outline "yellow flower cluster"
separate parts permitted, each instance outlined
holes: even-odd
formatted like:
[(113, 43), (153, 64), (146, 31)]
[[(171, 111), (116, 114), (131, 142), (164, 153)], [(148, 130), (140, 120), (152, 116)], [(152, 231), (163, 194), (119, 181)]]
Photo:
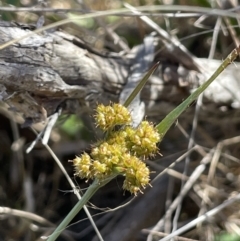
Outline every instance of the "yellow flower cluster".
[(114, 104), (111, 106), (104, 106), (103, 104), (99, 104), (101, 105), (98, 105), (96, 111), (97, 113), (95, 117), (96, 123), (96, 125), (100, 127), (103, 131), (105, 131), (117, 125), (123, 125), (130, 124), (131, 122), (131, 116), (128, 110), (123, 106), (119, 104)]
[[(113, 104), (113, 106), (107, 106), (99, 105), (97, 108), (97, 113), (95, 117), (96, 123), (102, 130), (110, 132), (106, 139), (98, 144), (91, 150), (90, 154), (85, 153), (73, 160), (73, 164), (75, 168), (75, 174), (82, 178), (103, 180), (113, 174), (118, 173), (125, 176), (123, 187), (124, 189), (129, 191), (135, 195), (149, 184), (149, 170), (145, 163), (139, 159), (154, 155), (158, 151), (157, 144), (160, 140), (160, 136), (154, 126), (147, 121), (143, 121), (136, 129), (128, 125), (131, 123), (131, 117), (127, 109), (123, 106), (119, 104)], [(117, 131), (114, 131), (113, 127), (117, 125), (122, 125), (121, 129)]]

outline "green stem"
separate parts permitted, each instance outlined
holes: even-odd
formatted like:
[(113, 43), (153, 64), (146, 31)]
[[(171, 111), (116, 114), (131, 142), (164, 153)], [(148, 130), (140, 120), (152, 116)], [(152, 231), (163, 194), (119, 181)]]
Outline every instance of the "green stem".
[(61, 233), (67, 226), (71, 221), (83, 207), (90, 199), (96, 192), (96, 191), (109, 182), (115, 177), (118, 176), (115, 174), (101, 181), (100, 181), (96, 179), (94, 181), (89, 187), (85, 193), (82, 197), (77, 203), (74, 207), (68, 214), (65, 218), (59, 225), (55, 230), (49, 237), (47, 240), (50, 241), (55, 241), (57, 238)]

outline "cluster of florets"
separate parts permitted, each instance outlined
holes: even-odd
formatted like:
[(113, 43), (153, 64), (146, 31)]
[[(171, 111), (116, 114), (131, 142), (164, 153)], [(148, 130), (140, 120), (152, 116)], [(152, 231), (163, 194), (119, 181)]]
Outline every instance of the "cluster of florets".
[[(130, 127), (131, 120), (131, 116), (127, 108), (119, 104), (114, 104), (110, 106), (99, 105), (97, 108), (95, 118), (97, 126), (101, 128), (104, 131), (108, 131), (108, 135), (104, 141), (100, 142), (91, 150), (90, 154), (85, 153), (73, 160), (73, 164), (75, 168), (75, 174), (82, 178), (103, 180), (113, 174), (118, 173), (125, 176), (123, 187), (125, 189), (136, 195), (138, 191), (140, 191), (148, 185), (150, 180), (149, 176), (150, 172), (147, 166), (140, 158), (144, 159), (157, 153), (158, 149), (157, 144), (160, 140), (160, 136), (154, 126), (147, 121), (143, 121), (137, 128)], [(121, 125), (119, 130), (115, 131), (113, 127)]]

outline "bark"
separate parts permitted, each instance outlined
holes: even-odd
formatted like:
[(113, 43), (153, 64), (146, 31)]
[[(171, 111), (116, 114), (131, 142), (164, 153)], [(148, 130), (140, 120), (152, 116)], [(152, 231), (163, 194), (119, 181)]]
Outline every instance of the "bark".
[[(0, 51), (0, 99), (8, 104), (12, 110), (22, 114), (27, 124), (43, 121), (60, 107), (67, 113), (76, 113), (91, 112), (97, 103), (109, 103), (109, 101), (118, 101), (121, 92), (126, 82), (131, 67), (136, 59), (137, 47), (124, 56), (116, 53), (99, 52), (91, 48), (79, 39), (75, 37), (60, 31), (46, 32), (26, 38)], [(184, 67), (184, 63), (178, 63), (179, 57), (174, 59), (174, 53), (168, 52), (160, 52), (154, 59), (153, 64), (160, 59), (161, 65), (148, 82), (141, 94), (141, 99), (146, 103), (146, 115), (157, 118), (166, 114), (177, 104), (185, 98), (211, 73), (217, 68), (221, 61), (201, 59), (195, 59), (203, 71), (196, 71), (196, 66)], [(240, 84), (237, 75), (237, 66), (232, 65), (208, 90), (205, 94), (208, 100), (219, 105), (226, 104), (239, 108), (240, 98), (239, 92), (236, 92)], [(32, 31), (30, 27), (19, 24), (6, 22), (0, 22), (0, 44), (25, 35)], [(156, 51), (160, 48), (159, 44)]]

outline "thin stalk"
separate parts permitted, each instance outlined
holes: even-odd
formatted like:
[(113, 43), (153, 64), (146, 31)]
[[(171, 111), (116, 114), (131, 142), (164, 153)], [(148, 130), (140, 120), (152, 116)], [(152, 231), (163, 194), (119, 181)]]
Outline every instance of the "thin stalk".
[(103, 186), (107, 184), (109, 182), (115, 177), (118, 175), (116, 174), (113, 175), (109, 177), (104, 180), (100, 181), (96, 179), (94, 181), (89, 187), (85, 193), (82, 197), (82, 199), (80, 199), (74, 207), (68, 214), (65, 218), (59, 225), (55, 230), (49, 237), (47, 240), (50, 241), (55, 241), (61, 233), (67, 226), (71, 221), (78, 213), (83, 207), (98, 190), (99, 189)]
[[(118, 14), (122, 14), (131, 12), (131, 10), (124, 8), (120, 8), (122, 9), (115, 9), (97, 12), (93, 12), (78, 16), (65, 19), (59, 21), (40, 28), (33, 31), (19, 38), (11, 40), (1, 45), (0, 46), (0, 50), (1, 50), (24, 39), (28, 37), (31, 37), (46, 30), (70, 23), (75, 21), (78, 20), (89, 18), (97, 17), (114, 15)], [(204, 13), (209, 15), (222, 16), (230, 17), (238, 19), (239, 17), (238, 13), (233, 13), (229, 11), (218, 9), (205, 8), (197, 6), (190, 6), (170, 5), (153, 5), (149, 6), (141, 6), (135, 7), (136, 10), (141, 11), (178, 11), (176, 12), (184, 11), (188, 11), (200, 13)], [(143, 14), (139, 14), (140, 17)]]

